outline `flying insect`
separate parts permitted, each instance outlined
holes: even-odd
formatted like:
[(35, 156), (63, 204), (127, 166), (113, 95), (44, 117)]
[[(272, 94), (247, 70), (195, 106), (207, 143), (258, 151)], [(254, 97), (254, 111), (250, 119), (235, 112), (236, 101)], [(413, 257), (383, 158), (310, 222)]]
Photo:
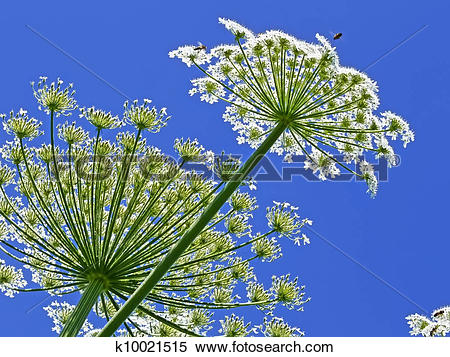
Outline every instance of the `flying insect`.
[(193, 49), (196, 51), (205, 50), (206, 52), (207, 47), (200, 42), (198, 42), (198, 46)]

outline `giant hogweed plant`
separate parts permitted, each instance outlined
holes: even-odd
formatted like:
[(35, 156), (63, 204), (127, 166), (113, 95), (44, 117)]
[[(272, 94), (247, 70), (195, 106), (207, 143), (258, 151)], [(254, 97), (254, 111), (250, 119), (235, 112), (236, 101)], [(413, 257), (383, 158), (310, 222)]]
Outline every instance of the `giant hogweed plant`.
[[(54, 322), (54, 330), (62, 336), (93, 335), (99, 332), (86, 319), (92, 310), (101, 318), (110, 319), (150, 272), (154, 270), (172, 248), (202, 214), (240, 164), (234, 159), (220, 157), (216, 158), (195, 140), (176, 139), (174, 147), (181, 160), (172, 160), (155, 147), (147, 145), (146, 135), (157, 132), (167, 123), (166, 111), (150, 107), (150, 101), (125, 103), (122, 118), (95, 108), (80, 108), (80, 116), (85, 123), (82, 127), (63, 118), (78, 110), (71, 84), (65, 89), (61, 80), (51, 83), (43, 77), (33, 86), (34, 95), (48, 119), (43, 124), (22, 109), (3, 116), (5, 130), (14, 137), (1, 150), (4, 162), (0, 168), (0, 250), (31, 271), (32, 287), (27, 288), (22, 269), (7, 265), (0, 259), (0, 290), (12, 297), (17, 291), (46, 291), (56, 297), (82, 292), (77, 306), (56, 300), (45, 309)], [(132, 336), (177, 336), (204, 335), (211, 328), (214, 310), (254, 306), (265, 312), (263, 322), (256, 328), (232, 313), (221, 321), (221, 334), (232, 336), (241, 336), (258, 332), (273, 336), (301, 335), (301, 331), (274, 316), (274, 309), (281, 303), (291, 309), (301, 309), (305, 301), (303, 287), (288, 275), (273, 277), (272, 287), (264, 287), (256, 278), (251, 264), (256, 259), (271, 262), (281, 256), (281, 249), (277, 241), (278, 236), (288, 237), (300, 245), (307, 242), (307, 237), (299, 234), (300, 228), (309, 221), (298, 216), (295, 208), (285, 203), (277, 203), (267, 210), (268, 230), (264, 233), (252, 233), (252, 213), (257, 207), (255, 198), (237, 189), (230, 197), (227, 205), (215, 213), (189, 246), (140, 303), (136, 312), (126, 318), (118, 334)], [(188, 169), (187, 163), (194, 160), (205, 162), (215, 172), (219, 182)], [(41, 145), (32, 145), (40, 134), (46, 129), (48, 142)], [(114, 129), (118, 131), (115, 143), (104, 139), (105, 134)], [(240, 298), (237, 294), (243, 291), (246, 296)], [(82, 129), (89, 123), (92, 130)], [(121, 130), (124, 125), (132, 131)]]
[[(209, 51), (203, 46), (183, 46), (169, 53), (169, 57), (181, 59), (188, 67), (196, 67), (202, 76), (193, 80), (190, 95), (199, 95), (201, 100), (210, 103), (225, 102), (227, 106), (223, 118), (232, 125), (239, 143), (248, 143), (255, 151), (234, 176), (221, 190), (196, 221), (135, 292), (103, 329), (99, 336), (110, 336), (158, 283), (197, 237), (265, 154), (271, 151), (283, 156), (288, 162), (297, 154), (306, 155), (305, 167), (318, 174), (321, 179), (338, 175), (342, 170), (350, 172), (364, 179), (372, 196), (377, 193), (377, 180), (372, 166), (360, 157), (371, 151), (377, 158), (384, 157), (391, 165), (395, 163), (395, 153), (389, 141), (400, 137), (405, 146), (415, 138), (406, 121), (388, 110), (377, 114), (379, 103), (376, 83), (365, 74), (352, 68), (341, 66), (336, 51), (324, 37), (317, 35), (318, 44), (311, 44), (279, 31), (269, 31), (257, 35), (236, 22), (225, 19), (218, 19), (234, 35), (234, 43), (216, 46)], [(337, 160), (337, 155), (344, 156), (344, 161)]]

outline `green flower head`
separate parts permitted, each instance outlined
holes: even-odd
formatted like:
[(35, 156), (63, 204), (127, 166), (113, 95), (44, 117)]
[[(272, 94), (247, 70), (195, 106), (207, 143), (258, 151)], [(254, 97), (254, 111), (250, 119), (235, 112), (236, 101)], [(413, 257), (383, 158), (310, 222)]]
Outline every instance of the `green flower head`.
[(38, 102), (40, 110), (43, 110), (47, 113), (56, 113), (57, 116), (62, 115), (69, 116), (71, 112), (77, 108), (77, 104), (73, 96), (76, 93), (73, 89), (73, 84), (69, 84), (66, 88), (62, 88), (63, 81), (59, 78), (54, 82), (47, 84), (47, 77), (41, 76), (35, 89), (35, 83), (31, 82), (32, 89), (35, 97)]

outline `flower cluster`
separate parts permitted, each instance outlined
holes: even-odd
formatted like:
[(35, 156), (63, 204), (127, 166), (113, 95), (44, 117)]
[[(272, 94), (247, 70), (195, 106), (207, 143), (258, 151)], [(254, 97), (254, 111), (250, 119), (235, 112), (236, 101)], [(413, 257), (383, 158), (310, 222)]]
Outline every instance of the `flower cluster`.
[(12, 169), (5, 165), (1, 165), (3, 166), (0, 166), (0, 186), (2, 186), (11, 183), (15, 176), (15, 172)]
[[(48, 315), (52, 320), (54, 325), (51, 330), (59, 334), (68, 320), (70, 316), (75, 308), (75, 306), (70, 304), (66, 302), (62, 302), (54, 301), (48, 306), (44, 308)], [(87, 321), (85, 321), (79, 335), (84, 335), (93, 329), (93, 325)]]
[(181, 139), (176, 139), (174, 144), (174, 148), (182, 160), (186, 162), (195, 161), (200, 161), (203, 159), (203, 155), (204, 149), (202, 145), (200, 145), (197, 139), (192, 140), (188, 139), (179, 138)]
[(94, 106), (89, 108), (80, 108), (80, 115), (79, 113), (80, 118), (84, 117), (93, 125), (99, 130), (106, 129), (113, 129), (122, 126), (123, 122), (119, 120), (117, 116), (112, 115), (110, 112), (106, 112), (100, 109), (96, 109)]
[(218, 333), (222, 333), (226, 337), (244, 337), (248, 335), (251, 331), (249, 331), (250, 323), (245, 324), (243, 319), (233, 314), (230, 316), (226, 316), (224, 320), (220, 320), (221, 328)]
[(421, 335), (427, 337), (441, 336), (445, 336), (450, 333), (450, 306), (444, 306), (444, 307), (434, 310), (431, 315), (431, 318), (418, 314), (413, 314), (406, 317), (408, 324), (411, 329), (410, 334), (413, 335)]
[(71, 112), (77, 108), (77, 104), (73, 96), (76, 93), (73, 89), (73, 84), (69, 84), (66, 88), (62, 88), (63, 81), (59, 78), (54, 82), (49, 85), (47, 83), (47, 77), (41, 76), (37, 84), (37, 88), (35, 88), (35, 82), (30, 82), (33, 89), (34, 95), (39, 104), (39, 109), (43, 110), (47, 113), (56, 113), (56, 116), (63, 115), (67, 116), (71, 114)]
[(169, 53), (170, 57), (180, 59), (189, 66), (196, 66), (204, 75), (192, 81), (191, 95), (199, 94), (202, 101), (214, 103), (220, 100), (228, 103), (223, 118), (232, 125), (239, 143), (247, 143), (253, 148), (257, 148), (275, 128), (282, 130), (271, 151), (284, 156), (287, 161), (292, 160), (292, 155), (306, 155), (305, 167), (314, 171), (322, 179), (339, 175), (342, 168), (365, 179), (372, 194), (376, 192), (376, 176), (350, 168), (351, 163), (358, 164), (365, 152), (373, 152), (376, 157), (385, 157), (391, 166), (397, 160), (389, 140), (401, 139), (405, 146), (415, 138), (406, 120), (388, 110), (376, 115), (379, 104), (377, 85), (367, 75), (352, 68), (341, 66), (336, 51), (323, 36), (317, 35), (317, 44), (308, 43), (280, 31), (268, 31), (257, 35), (236, 22), (225, 19), (218, 19), (235, 36), (234, 44), (216, 46), (209, 51), (193, 46), (184, 46)]
[(77, 127), (75, 121), (70, 124), (67, 122), (62, 125), (58, 125), (58, 134), (60, 139), (64, 140), (67, 144), (71, 145), (76, 144), (80, 142), (82, 142), (88, 137), (88, 133), (82, 128), (78, 126)]
[(6, 265), (4, 260), (0, 259), (0, 292), (2, 292), (7, 296), (12, 298), (18, 289), (25, 287), (27, 283), (23, 276), (22, 270), (16, 268), (12, 266)]
[(310, 300), (308, 299), (304, 300), (305, 293), (303, 291), (305, 286), (297, 286), (298, 278), (291, 280), (289, 274), (280, 277), (274, 276), (272, 278), (273, 282), (272, 283), (271, 291), (274, 295), (277, 301), (279, 301), (290, 309), (294, 309), (295, 308), (302, 312), (303, 309), (303, 304)]
[(133, 125), (140, 130), (147, 130), (153, 133), (159, 132), (161, 128), (165, 126), (170, 118), (171, 117), (166, 115), (166, 108), (162, 108), (158, 112), (155, 107), (150, 108), (149, 105), (152, 101), (148, 99), (144, 99), (144, 103), (138, 106), (138, 100), (134, 100), (131, 105), (126, 101), (124, 105), (125, 112), (124, 113), (124, 120), (129, 123)]
[(221, 328), (219, 331), (224, 337), (245, 337), (251, 335), (256, 335), (260, 334), (265, 337), (297, 337), (305, 335), (299, 328), (293, 327), (282, 320), (284, 319), (275, 317), (269, 320), (266, 316), (261, 325), (257, 325), (252, 328), (250, 327), (250, 323), (245, 323), (243, 318), (233, 314), (225, 317), (224, 320), (220, 320)]
[[(91, 125), (91, 131), (68, 122), (55, 125), (53, 113), (67, 114), (75, 105), (75, 100), (57, 84), (48, 86), (41, 80), (37, 97), (39, 104), (46, 107), (50, 114), (50, 144), (45, 143), (35, 147), (25, 137), (32, 139), (35, 135), (24, 135), (20, 125), (9, 122), (10, 134), (15, 137), (1, 149), (2, 158), (9, 164), (0, 166), (0, 249), (31, 272), (32, 289), (23, 289), (26, 283), (21, 270), (0, 264), (0, 290), (11, 296), (18, 290), (44, 290), (55, 296), (80, 292), (89, 297), (93, 312), (109, 320), (205, 210), (222, 185), (183, 167), (185, 162), (202, 158), (212, 164), (211, 155), (197, 140), (177, 139), (174, 146), (182, 160), (178, 163), (147, 143), (144, 133), (157, 131), (166, 123), (165, 111), (147, 107), (150, 102), (126, 104), (123, 119), (96, 108), (81, 109), (81, 114)], [(157, 336), (206, 334), (212, 323), (211, 310), (255, 306), (271, 314), (277, 306), (300, 307), (306, 301), (295, 281), (281, 276), (268, 291), (255, 282), (256, 277), (251, 262), (256, 259), (271, 262), (282, 254), (275, 236), (286, 236), (293, 240), (304, 223), (287, 203), (277, 203), (276, 207), (268, 210), (269, 232), (252, 232), (252, 213), (257, 207), (256, 198), (238, 189), (159, 282), (124, 325), (123, 335), (146, 335)], [(76, 308), (66, 303), (55, 302), (45, 309), (54, 322), (54, 332), (64, 333)], [(118, 132), (114, 143), (101, 136), (104, 131), (120, 127), (125, 122), (134, 126), (134, 132)], [(224, 181), (234, 174), (236, 164), (220, 164), (220, 175)], [(82, 334), (95, 335), (94, 327), (86, 322), (81, 327)], [(226, 330), (240, 331), (237, 321), (229, 320)], [(248, 290), (248, 299), (239, 297), (237, 290)], [(26, 111), (20, 110), (18, 120), (26, 119)], [(247, 248), (246, 254), (237, 254)]]
[[(223, 151), (220, 156), (218, 155), (214, 157), (211, 165), (212, 169), (215, 174), (221, 181), (226, 182), (234, 180), (236, 175), (241, 167), (242, 164), (240, 159), (232, 155), (226, 156)], [(256, 190), (256, 183), (253, 177), (247, 176), (241, 183), (241, 185), (247, 185), (250, 190)]]
[[(31, 118), (27, 116), (27, 111), (21, 108), (15, 115), (13, 111), (10, 112), (10, 116), (8, 120), (4, 122), (4, 129), (7, 133), (16, 135), (17, 137), (22, 139), (26, 138), (31, 139), (37, 137), (42, 133), (38, 130), (41, 124), (35, 118)], [(6, 115), (0, 115), (0, 118), (3, 118), (5, 120)]]
[(299, 230), (306, 224), (311, 225), (312, 221), (308, 218), (300, 219), (299, 215), (295, 212), (299, 209), (286, 202), (278, 202), (274, 201), (274, 206), (270, 208), (267, 208), (267, 212), (266, 216), (268, 220), (268, 225), (273, 231), (278, 233), (293, 240), (297, 245), (301, 245), (302, 241), (305, 244), (309, 244), (309, 239), (305, 234), (299, 235)]
[(281, 318), (273, 318), (269, 321), (266, 317), (264, 323), (260, 328), (262, 333), (265, 337), (295, 337), (304, 336), (304, 332), (302, 332), (299, 328), (293, 327), (289, 325)]

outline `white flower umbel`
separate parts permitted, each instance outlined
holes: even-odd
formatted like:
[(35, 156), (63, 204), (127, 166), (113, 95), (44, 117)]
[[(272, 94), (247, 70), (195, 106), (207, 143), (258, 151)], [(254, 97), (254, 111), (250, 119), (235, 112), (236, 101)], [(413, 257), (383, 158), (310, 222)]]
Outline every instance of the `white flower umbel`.
[(59, 78), (55, 81), (50, 83), (50, 85), (47, 84), (47, 77), (41, 76), (35, 89), (35, 83), (31, 81), (31, 87), (32, 85), (34, 95), (39, 104), (39, 109), (44, 111), (48, 114), (53, 111), (58, 116), (62, 115), (67, 116), (71, 115), (71, 112), (77, 108), (76, 100), (72, 96), (76, 93), (73, 89), (73, 84), (69, 84), (66, 88), (62, 88), (63, 81)]
[(278, 202), (274, 201), (274, 206), (267, 208), (266, 216), (268, 220), (268, 224), (270, 228), (281, 236), (284, 236), (294, 241), (298, 246), (302, 240), (305, 244), (309, 244), (309, 240), (304, 233), (300, 237), (300, 229), (306, 225), (311, 225), (312, 221), (307, 218), (300, 219), (300, 216), (295, 212), (299, 209), (287, 202)]
[[(376, 114), (379, 104), (377, 85), (367, 75), (352, 68), (341, 66), (336, 51), (323, 36), (316, 35), (318, 43), (311, 44), (279, 31), (270, 30), (260, 34), (254, 34), (243, 26), (233, 21), (222, 18), (218, 20), (235, 36), (235, 44), (219, 45), (209, 51), (205, 48), (199, 49), (194, 46), (185, 46), (169, 53), (170, 58), (177, 57), (189, 66), (194, 65), (203, 73), (203, 77), (192, 80), (193, 88), (188, 92), (192, 95), (199, 94), (202, 101), (214, 103), (220, 100), (228, 103), (223, 118), (232, 125), (239, 143), (247, 142), (252, 148), (257, 148), (280, 124), (284, 129), (269, 151), (285, 156), (286, 161), (292, 160), (292, 155), (303, 155), (307, 157), (305, 167), (317, 173), (322, 180), (339, 174), (340, 167), (366, 179), (372, 196), (376, 191), (375, 176), (358, 173), (348, 165), (352, 162), (357, 163), (364, 152), (373, 152), (378, 157), (386, 157), (391, 165), (395, 159), (394, 152), (388, 139), (394, 140), (400, 137), (405, 146), (415, 138), (409, 126), (401, 117), (389, 111)], [(345, 160), (338, 160), (337, 155), (343, 155)]]
[(244, 323), (244, 319), (233, 314), (230, 316), (226, 316), (224, 320), (220, 320), (221, 328), (218, 333), (222, 333), (226, 337), (244, 337), (248, 335), (251, 331), (249, 329), (251, 323)]
[[(16, 135), (19, 138), (26, 139), (24, 138), (32, 139), (40, 135), (42, 133), (38, 130), (41, 125), (42, 124), (36, 120), (38, 119), (28, 117), (26, 110), (20, 109), (15, 115), (13, 111), (10, 112), (10, 116), (8, 120), (4, 121), (4, 129), (7, 133)], [(0, 118), (5, 118), (5, 115), (0, 115)]]
[(432, 337), (445, 336), (450, 333), (450, 306), (446, 306), (434, 310), (431, 314), (431, 318), (418, 314), (407, 315), (406, 319), (408, 324), (411, 329), (410, 332), (411, 335), (421, 335), (427, 337)]
[(6, 265), (4, 260), (0, 259), (0, 292), (4, 293), (7, 296), (12, 298), (18, 289), (25, 287), (27, 283), (23, 276), (22, 270), (16, 268), (12, 266)]
[(269, 321), (266, 317), (264, 320), (264, 324), (259, 327), (263, 336), (268, 337), (295, 337), (304, 336), (304, 332), (302, 332), (299, 328), (293, 327), (288, 324), (284, 322), (282, 318), (273, 318)]
[[(62, 302), (54, 301), (48, 306), (43, 308), (47, 313), (47, 314), (52, 320), (54, 325), (51, 330), (59, 334), (62, 330), (65, 324), (66, 324), (75, 308), (75, 305), (72, 305), (66, 302)], [(87, 321), (85, 321), (79, 333), (80, 335), (84, 335), (93, 329), (92, 324)]]

